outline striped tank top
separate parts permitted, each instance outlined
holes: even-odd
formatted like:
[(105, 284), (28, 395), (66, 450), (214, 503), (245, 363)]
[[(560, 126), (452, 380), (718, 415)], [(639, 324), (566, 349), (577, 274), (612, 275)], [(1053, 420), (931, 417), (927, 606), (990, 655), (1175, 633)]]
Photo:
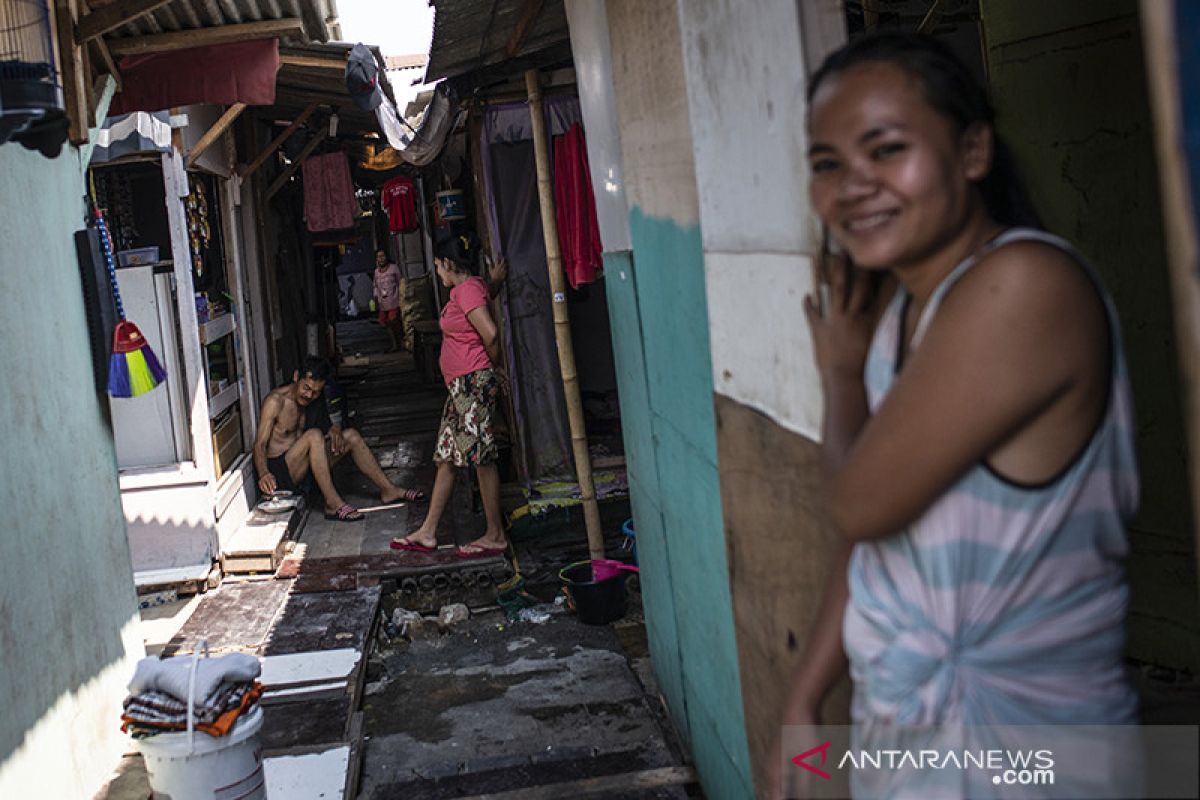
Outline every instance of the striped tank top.
[[(1055, 479), (1039, 485), (1016, 484), (1000, 476), (981, 460), (901, 533), (855, 545), (849, 568), (850, 598), (842, 629), (855, 687), (852, 714), (855, 721), (891, 721), (914, 726), (956, 721), (967, 724), (1118, 724), (1136, 721), (1136, 699), (1123, 670), (1124, 625), (1129, 599), (1124, 563), (1128, 548), (1124, 524), (1137, 508), (1139, 485), (1133, 438), (1133, 409), (1115, 309), (1094, 272), (1067, 242), (1040, 231), (1018, 228), (1005, 231), (984, 249), (961, 262), (933, 293), (915, 328), (911, 348), (916, 349), (946, 294), (983, 254), (1018, 239), (1040, 241), (1064, 250), (1087, 271), (1104, 297), (1112, 340), (1111, 384), (1105, 415), (1083, 450)], [(871, 412), (879, 408), (896, 377), (906, 293), (901, 288), (882, 317), (871, 344), (864, 377)]]

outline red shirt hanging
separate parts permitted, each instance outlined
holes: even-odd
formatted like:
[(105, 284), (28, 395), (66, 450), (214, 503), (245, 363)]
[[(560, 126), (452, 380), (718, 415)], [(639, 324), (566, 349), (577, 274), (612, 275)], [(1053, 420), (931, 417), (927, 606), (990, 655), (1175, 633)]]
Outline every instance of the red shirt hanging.
[(404, 176), (399, 176), (390, 180), (384, 184), (381, 195), (381, 201), (389, 220), (390, 231), (394, 233), (402, 233), (414, 231), (418, 226), (415, 204), (416, 188), (412, 180)]

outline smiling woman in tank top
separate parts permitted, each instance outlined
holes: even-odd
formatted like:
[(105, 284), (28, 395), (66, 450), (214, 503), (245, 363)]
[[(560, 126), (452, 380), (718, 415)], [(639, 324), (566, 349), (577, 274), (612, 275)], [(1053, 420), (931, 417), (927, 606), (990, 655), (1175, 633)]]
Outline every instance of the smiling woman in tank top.
[[(848, 663), (854, 686), (852, 717), (858, 723), (941, 724), (1125, 724), (1136, 720), (1136, 700), (1122, 668), (1127, 601), (1125, 520), (1137, 509), (1138, 482), (1132, 439), (1134, 423), (1116, 316), (1095, 275), (1069, 243), (1040, 231), (1006, 150), (994, 131), (991, 105), (966, 68), (940, 43), (923, 36), (883, 35), (856, 41), (831, 55), (810, 82), (809, 129), (812, 204), (844, 257), (822, 259), (815, 281), (828, 285), (805, 302), (825, 399), (822, 443), (831, 515), (845, 542), (819, 618), (844, 620), (843, 626), (817, 626), (793, 686), (784, 723), (813, 722), (822, 698)], [(872, 274), (889, 276), (883, 296), (872, 293)]]

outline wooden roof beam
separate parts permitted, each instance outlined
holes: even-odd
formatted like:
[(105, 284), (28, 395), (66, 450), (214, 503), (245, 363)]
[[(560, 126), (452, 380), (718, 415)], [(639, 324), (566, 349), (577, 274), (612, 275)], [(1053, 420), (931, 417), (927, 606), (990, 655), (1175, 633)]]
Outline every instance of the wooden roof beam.
[(117, 1), (82, 16), (77, 22), (75, 34), (76, 42), (81, 45), (157, 9), (172, 0), (115, 0)]
[(524, 7), (506, 47), (506, 52), (509, 58), (514, 57), (520, 49), (533, 23), (541, 11), (544, 0), (526, 0)]
[(247, 180), (313, 113), (318, 107), (318, 103), (310, 103), (299, 116), (290, 123), (283, 132), (276, 136), (266, 148), (248, 165), (239, 174), (243, 181)]
[(320, 69), (338, 70), (345, 71), (347, 60), (343, 57), (334, 59), (316, 56), (280, 53), (280, 60), (281, 66), (290, 66)]
[(327, 137), (328, 130), (318, 127), (314, 132), (313, 138), (309, 141), (296, 159), (276, 179), (267, 190), (266, 196), (268, 200), (272, 198), (301, 166), (307, 158)]
[(942, 0), (934, 0), (917, 29), (917, 33), (927, 34), (931, 34), (941, 19), (944, 13)]
[(97, 37), (90, 41), (89, 46), (95, 55), (96, 54), (104, 65), (106, 70), (116, 80), (116, 91), (121, 91), (122, 85), (120, 73), (110, 52), (103, 38)]
[(203, 135), (187, 155), (186, 167), (190, 169), (201, 156), (230, 126), (247, 107), (245, 103), (237, 102), (227, 108), (220, 118)]
[(65, 110), (69, 121), (69, 139), (72, 144), (78, 145), (88, 142), (88, 122), (89, 88), (87, 84), (87, 70), (86, 51), (73, 39), (78, 12), (77, 0), (53, 0), (53, 11), (55, 18), (60, 73), (63, 86)]
[(303, 30), (303, 22), (298, 16), (276, 20), (270, 20), (180, 31), (161, 34), (109, 40), (109, 49), (114, 56), (163, 52), (220, 44), (301, 34)]

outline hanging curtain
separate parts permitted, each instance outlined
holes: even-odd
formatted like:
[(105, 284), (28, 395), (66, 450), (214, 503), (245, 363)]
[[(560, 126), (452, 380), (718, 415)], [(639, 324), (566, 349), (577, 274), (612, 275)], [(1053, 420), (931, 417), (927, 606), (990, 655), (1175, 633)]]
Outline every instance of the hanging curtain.
[(554, 139), (554, 188), (557, 228), (564, 269), (571, 287), (575, 289), (584, 284), (593, 283), (602, 269), (602, 250), (594, 197), (592, 188), (583, 126), (575, 122), (564, 134)]
[(358, 207), (346, 155), (340, 151), (319, 156), (309, 156), (302, 165), (305, 214), (308, 229), (313, 233), (334, 230), (345, 230), (354, 227), (354, 214)]
[(238, 102), (250, 105), (273, 105), (275, 101), (276, 77), (280, 62), (277, 39), (267, 39), (192, 48), (164, 53), (127, 56), (118, 64), (123, 88), (115, 96), (109, 109), (112, 115), (138, 111), (160, 111), (176, 106), (199, 104), (231, 105)]

